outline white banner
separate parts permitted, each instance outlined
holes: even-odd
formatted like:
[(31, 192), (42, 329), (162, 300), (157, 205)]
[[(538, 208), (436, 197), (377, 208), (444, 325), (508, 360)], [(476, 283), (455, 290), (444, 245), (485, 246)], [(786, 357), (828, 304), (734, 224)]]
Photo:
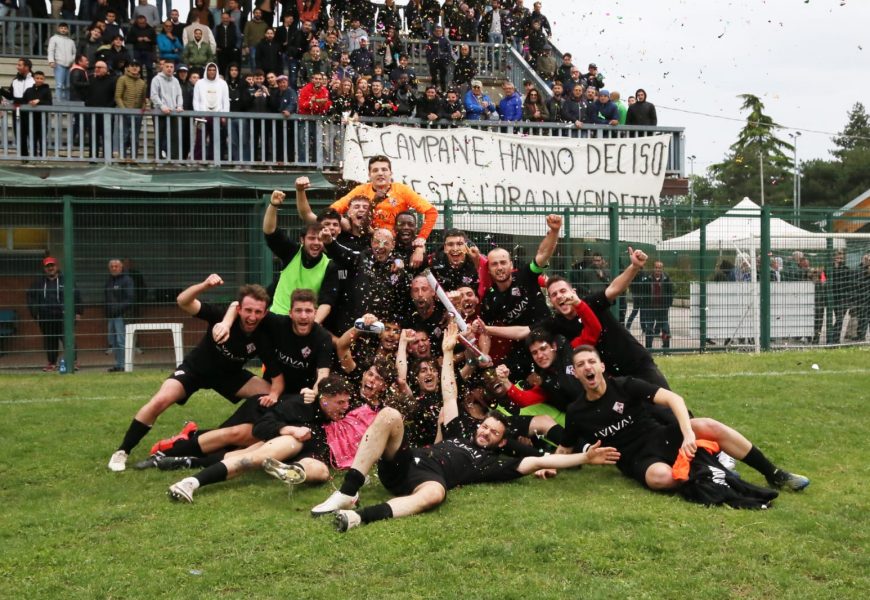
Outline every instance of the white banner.
[[(453, 225), (472, 231), (526, 233), (523, 223), (536, 224), (528, 233), (541, 234), (543, 220), (540, 215), (528, 217), (517, 214), (497, 214), (532, 209), (560, 212), (565, 208), (598, 209), (604, 214), (609, 204), (617, 202), (621, 213), (634, 209), (657, 209), (668, 160), (670, 136), (663, 135), (635, 138), (589, 139), (501, 134), (472, 128), (425, 129), (396, 126), (377, 128), (351, 122), (345, 129), (343, 178), (350, 181), (368, 182), (367, 162), (370, 157), (381, 154), (391, 159), (394, 180), (408, 184), (441, 210), (446, 199), (450, 198), (456, 211)], [(661, 227), (657, 210), (648, 215), (620, 217), (620, 240), (656, 243), (661, 242)], [(572, 237), (610, 238), (607, 214), (596, 216), (574, 216), (570, 223)], [(490, 214), (462, 214), (469, 209), (488, 210)]]

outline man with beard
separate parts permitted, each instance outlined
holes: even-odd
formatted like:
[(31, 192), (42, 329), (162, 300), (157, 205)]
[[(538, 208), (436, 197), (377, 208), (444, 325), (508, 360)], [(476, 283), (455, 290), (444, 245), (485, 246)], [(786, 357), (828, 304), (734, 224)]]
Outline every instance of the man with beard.
[(351, 199), (365, 195), (372, 203), (372, 227), (383, 228), (395, 232), (396, 218), (399, 213), (412, 209), (424, 216), (424, 222), (413, 244), (415, 251), (411, 261), (411, 268), (417, 268), (422, 263), (425, 253), (425, 243), (436, 223), (438, 214), (437, 209), (413, 190), (410, 186), (393, 181), (390, 159), (380, 155), (371, 157), (368, 163), (369, 183), (358, 185), (347, 194), (332, 204), (331, 207), (343, 214), (347, 212)]
[[(202, 282), (191, 286), (179, 294), (177, 302), (183, 312), (208, 322), (208, 330), (197, 346), (187, 355), (182, 363), (162, 385), (159, 391), (137, 412), (120, 445), (109, 460), (108, 469), (117, 472), (125, 470), (128, 455), (148, 433), (159, 416), (173, 404), (184, 405), (195, 392), (201, 389), (212, 389), (233, 403), (250, 396), (269, 393), (270, 385), (243, 367), (258, 351), (253, 335), (267, 313), (268, 293), (259, 285), (246, 285), (239, 289), (237, 310), (240, 318), (232, 325), (227, 336), (219, 342), (212, 337), (211, 327), (225, 319), (225, 311), (214, 305), (202, 302), (197, 298), (201, 293), (224, 284), (222, 278), (216, 274), (212, 274)], [(260, 402), (268, 407), (272, 402), (265, 395)]]
[(278, 210), (287, 196), (279, 190), (274, 190), (271, 196), (269, 205), (266, 209), (263, 222), (263, 231), (268, 247), (283, 265), (275, 291), (270, 312), (285, 316), (290, 308), (290, 299), (295, 289), (311, 289), (319, 300), (315, 321), (320, 324), (324, 322), (338, 299), (338, 266), (324, 254), (320, 235), (322, 227), (318, 224), (308, 225), (303, 232), (298, 243), (292, 241), (285, 230), (277, 227)]
[(429, 284), (427, 278), (423, 275), (417, 275), (411, 280), (410, 291), (411, 301), (415, 310), (402, 324), (407, 328), (425, 332), (432, 342), (439, 348), (443, 333), (446, 308), (436, 298), (435, 290)]
[[(619, 457), (613, 449), (602, 448), (597, 444), (584, 453), (565, 456), (504, 456), (499, 452), (507, 443), (505, 418), (499, 413), (492, 411), (477, 429), (472, 439), (464, 439), (459, 427), (458, 393), (453, 370), (453, 349), (457, 341), (457, 327), (452, 323), (443, 341), (444, 361), (441, 384), (443, 401), (444, 441), (422, 450), (410, 448), (404, 441), (405, 432), (400, 412), (390, 408), (383, 409), (367, 431), (340, 489), (310, 511), (315, 516), (336, 512), (336, 527), (342, 532), (365, 523), (417, 514), (436, 507), (445, 500), (447, 490), (462, 484), (508, 481), (533, 473), (542, 478), (554, 475), (554, 469), (575, 467), (584, 464), (614, 464)], [(398, 496), (385, 503), (369, 506), (359, 511), (351, 510), (356, 504), (366, 475), (377, 461), (380, 480), (390, 492)]]

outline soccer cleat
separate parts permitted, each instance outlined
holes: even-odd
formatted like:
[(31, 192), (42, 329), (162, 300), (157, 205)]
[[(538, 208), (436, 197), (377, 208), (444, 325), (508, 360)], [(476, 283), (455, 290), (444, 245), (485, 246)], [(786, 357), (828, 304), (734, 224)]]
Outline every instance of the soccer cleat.
[(138, 470), (142, 470), (156, 467), (159, 459), (164, 456), (162, 452), (158, 452), (153, 454), (146, 459), (142, 461), (135, 463), (134, 468)]
[(194, 467), (193, 463), (194, 457), (179, 457), (161, 456), (156, 462), (157, 468), (162, 471), (168, 471), (184, 469), (190, 469)]
[(192, 478), (186, 478), (170, 486), (168, 493), (171, 500), (178, 501), (183, 501), (189, 503), (193, 503), (193, 495), (195, 491), (196, 480)]
[(360, 514), (353, 510), (339, 510), (335, 515), (334, 525), (338, 532), (346, 532), (350, 529), (358, 526), (362, 524)]
[(305, 469), (296, 463), (286, 464), (271, 457), (267, 457), (263, 463), (263, 468), (266, 473), (280, 480), (289, 486), (303, 483), (306, 479)]
[(160, 451), (165, 451), (171, 449), (178, 440), (188, 440), (191, 434), (198, 430), (197, 422), (187, 421), (180, 433), (174, 436), (159, 441), (152, 446), (150, 453), (154, 454)]
[(312, 508), (310, 513), (315, 517), (345, 509), (352, 509), (356, 504), (359, 498), (358, 494), (351, 496), (342, 493), (337, 490), (330, 495), (328, 499)]
[(810, 480), (806, 477), (798, 474), (793, 474), (781, 469), (776, 469), (772, 478), (768, 479), (768, 482), (775, 487), (780, 488), (786, 488), (796, 492), (805, 489), (810, 484)]
[(108, 464), (109, 469), (114, 472), (123, 472), (126, 468), (126, 463), (128, 458), (128, 454), (122, 450), (118, 450), (113, 453)]

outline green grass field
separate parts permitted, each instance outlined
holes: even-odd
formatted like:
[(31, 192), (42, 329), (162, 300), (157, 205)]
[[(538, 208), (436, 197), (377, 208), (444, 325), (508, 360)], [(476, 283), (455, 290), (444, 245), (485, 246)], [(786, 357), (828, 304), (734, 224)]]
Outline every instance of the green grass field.
[[(473, 486), (452, 491), (446, 503), (432, 513), (337, 534), (329, 521), (312, 519), (307, 511), (332, 491), (332, 485), (297, 488), (290, 497), (283, 486), (260, 472), (198, 491), (193, 506), (170, 503), (165, 492), (184, 472), (132, 471), (110, 474), (105, 465), (135, 411), (158, 387), (166, 372), (138, 371), (132, 374), (0, 375), (0, 507), (0, 598), (690, 598), (869, 598), (867, 428), (870, 418), (870, 350), (854, 349), (754, 355), (667, 356), (659, 365), (698, 416), (715, 417), (741, 430), (780, 465), (811, 477), (813, 483), (803, 494), (784, 493), (767, 512), (695, 506), (672, 496), (652, 494), (620, 476), (614, 467), (587, 467), (544, 482), (527, 478), (510, 484)], [(226, 402), (210, 392), (198, 394), (186, 407), (168, 410), (130, 460), (141, 460), (153, 442), (178, 430), (185, 419), (195, 419), (203, 426), (216, 425), (231, 409)], [(377, 482), (363, 489), (362, 503), (375, 503), (388, 495)], [(741, 474), (759, 484), (761, 476), (742, 465)]]

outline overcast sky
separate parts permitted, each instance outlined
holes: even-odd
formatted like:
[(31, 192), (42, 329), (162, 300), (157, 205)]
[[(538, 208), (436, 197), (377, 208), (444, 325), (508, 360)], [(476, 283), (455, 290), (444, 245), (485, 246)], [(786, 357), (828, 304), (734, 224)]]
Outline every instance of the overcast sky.
[[(746, 120), (737, 95), (750, 92), (762, 98), (768, 114), (779, 124), (803, 130), (798, 143), (798, 159), (830, 158), (830, 135), (811, 132), (838, 132), (845, 126), (848, 111), (856, 101), (870, 104), (870, 37), (865, 33), (870, 25), (870, 0), (610, 0), (606, 2), (583, 0), (543, 0), (542, 12), (550, 19), (558, 49), (573, 53), (576, 64), (583, 67), (596, 61), (610, 90), (619, 90), (625, 98), (641, 86), (657, 108), (659, 124), (685, 127), (688, 153), (696, 155), (695, 174), (701, 174), (710, 164), (721, 161), (743, 124), (716, 117)], [(715, 116), (692, 115), (681, 111), (705, 112)], [(785, 131), (779, 135), (790, 142)]]

